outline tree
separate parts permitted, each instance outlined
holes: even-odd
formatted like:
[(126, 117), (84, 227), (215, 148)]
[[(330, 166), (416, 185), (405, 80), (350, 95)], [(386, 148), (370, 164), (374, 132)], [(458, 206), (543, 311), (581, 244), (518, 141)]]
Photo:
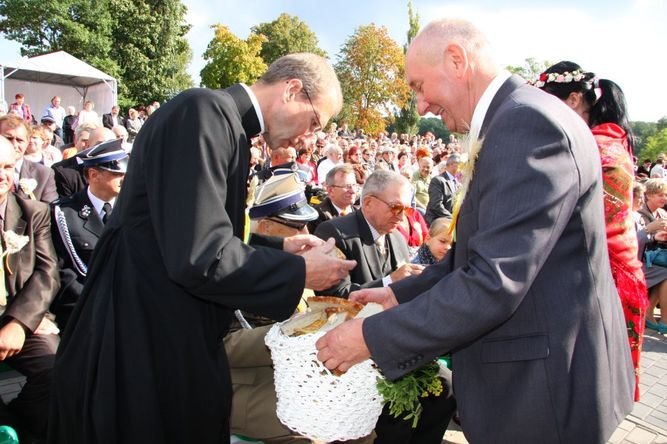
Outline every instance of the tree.
[(343, 90), (344, 106), (340, 118), (352, 126), (363, 130), (368, 134), (376, 134), (384, 130), (387, 125), (387, 117), (392, 119), (395, 108), (404, 106), (410, 91), (404, 79), (404, 55), (401, 47), (389, 37), (387, 29), (370, 24), (358, 28), (352, 36), (347, 39), (337, 57), (338, 61), (335, 66)]
[(518, 75), (522, 77), (526, 80), (532, 80), (536, 78), (549, 67), (553, 64), (547, 61), (538, 62), (535, 58), (529, 57), (531, 58), (526, 58), (523, 65), (517, 65), (515, 66), (509, 65), (505, 68), (512, 73)]
[(299, 52), (311, 52), (326, 57), (326, 52), (319, 48), (317, 36), (308, 26), (308, 25), (295, 16), (291, 16), (286, 13), (282, 13), (277, 19), (271, 22), (259, 24), (250, 29), (255, 34), (261, 34), (265, 36), (267, 40), (263, 43), (260, 55), (266, 64), (269, 65), (277, 59), (287, 54)]
[(639, 158), (642, 159), (649, 158), (655, 160), (659, 153), (667, 153), (667, 128), (663, 128), (652, 136), (648, 137), (645, 148), (640, 152)]
[(648, 138), (655, 134), (657, 131), (656, 127), (656, 123), (650, 122), (634, 121), (636, 122), (631, 122), (631, 126), (634, 138), (634, 143), (635, 147), (634, 149), (635, 153), (640, 153), (645, 148)]
[(192, 53), (185, 36), (190, 27), (185, 22), (186, 7), (178, 0), (0, 0), (0, 32), (9, 39), (20, 42), (22, 55), (34, 56), (59, 50), (63, 50), (101, 70), (119, 79), (119, 102), (123, 105), (163, 100), (192, 85), (192, 81), (186, 71)]
[[(417, 102), (415, 93), (411, 90), (409, 99), (404, 107), (400, 109), (396, 117), (395, 124), (396, 131), (400, 133), (415, 134), (418, 128), (419, 116), (417, 109)], [(419, 21), (419, 15), (413, 11), (411, 0), (408, 0), (408, 14), (409, 28), (407, 34), (407, 42), (404, 48), (404, 54), (407, 54), (408, 47), (412, 40), (417, 34), (420, 28)]]
[(436, 138), (441, 138), (446, 144), (449, 139), (450, 132), (444, 124), (440, 118), (421, 118), (419, 122), (419, 129), (418, 134), (423, 135), (427, 133), (427, 132), (431, 132)]
[[(112, 33), (114, 43), (111, 53), (113, 59), (117, 61), (121, 69), (120, 93), (124, 100), (123, 106), (151, 102), (155, 100), (164, 101), (184, 89), (194, 85), (186, 69), (193, 54), (185, 37), (190, 27), (185, 21), (187, 9), (179, 0), (110, 0), (113, 20), (116, 25)], [(128, 30), (141, 30), (141, 32), (128, 32)]]
[(109, 10), (109, 0), (101, 0), (93, 2), (85, 0), (55, 0), (51, 1), (33, 0), (0, 0), (0, 32), (7, 38), (21, 44), (21, 55), (32, 56), (63, 50), (80, 59), (113, 76), (117, 76), (119, 72), (118, 64), (110, 57), (112, 42), (111, 32), (114, 25)]
[(262, 35), (251, 33), (246, 40), (242, 40), (232, 33), (226, 26), (220, 24), (212, 26), (216, 34), (209, 44), (203, 56), (207, 63), (201, 71), (202, 85), (211, 88), (224, 88), (240, 82), (249, 84), (254, 82), (267, 68), (267, 67), (260, 55), (261, 46), (267, 39)]

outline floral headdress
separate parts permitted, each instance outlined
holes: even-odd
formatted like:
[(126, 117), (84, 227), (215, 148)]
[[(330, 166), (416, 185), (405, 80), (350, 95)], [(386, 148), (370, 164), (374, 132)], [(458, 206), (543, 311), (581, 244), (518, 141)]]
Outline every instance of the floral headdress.
[(551, 73), (544, 73), (540, 74), (538, 78), (533, 80), (529, 81), (529, 83), (539, 88), (543, 88), (546, 83), (563, 83), (578, 82), (584, 80), (587, 74), (581, 70), (574, 70), (576, 71), (559, 73), (555, 72)]

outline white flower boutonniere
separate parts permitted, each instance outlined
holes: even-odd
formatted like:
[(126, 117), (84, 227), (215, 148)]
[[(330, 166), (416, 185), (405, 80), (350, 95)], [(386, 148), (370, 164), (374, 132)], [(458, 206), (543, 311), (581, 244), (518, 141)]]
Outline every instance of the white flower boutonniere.
[(462, 168), (462, 183), (457, 193), (453, 210), (452, 221), (449, 230), (450, 235), (453, 232), (456, 225), (460, 209), (467, 195), (470, 183), (474, 175), (476, 163), (483, 144), (483, 139), (475, 138), (467, 138), (463, 143), (465, 150), (464, 156), (467, 158)]
[(30, 178), (24, 178), (19, 180), (19, 186), (22, 191), (32, 199), (36, 200), (34, 192), (38, 184), (37, 180)]
[(5, 259), (6, 268), (9, 274), (12, 274), (12, 270), (11, 270), (7, 261), (8, 256), (11, 254), (17, 253), (29, 243), (29, 236), (19, 235), (11, 230), (1, 232), (5, 247), (1, 257)]

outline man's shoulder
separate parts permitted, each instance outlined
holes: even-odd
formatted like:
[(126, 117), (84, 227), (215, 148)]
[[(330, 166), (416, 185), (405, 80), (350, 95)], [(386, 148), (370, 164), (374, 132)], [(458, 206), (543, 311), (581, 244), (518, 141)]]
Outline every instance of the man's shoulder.
[(13, 197), (18, 205), (21, 209), (23, 213), (29, 217), (33, 215), (43, 214), (46, 213), (50, 213), (49, 205), (43, 202), (37, 200), (31, 199), (25, 199), (18, 195), (12, 193), (10, 198)]
[(51, 207), (58, 207), (64, 210), (72, 210), (79, 211), (85, 204), (86, 199), (85, 198), (86, 190), (82, 190), (69, 196), (63, 197), (57, 199), (51, 203)]
[(333, 218), (323, 222), (318, 226), (317, 231), (320, 232), (325, 232), (331, 235), (335, 233), (342, 239), (346, 239), (358, 237), (360, 233), (359, 228), (359, 218), (363, 220), (363, 215), (359, 210), (346, 215)]

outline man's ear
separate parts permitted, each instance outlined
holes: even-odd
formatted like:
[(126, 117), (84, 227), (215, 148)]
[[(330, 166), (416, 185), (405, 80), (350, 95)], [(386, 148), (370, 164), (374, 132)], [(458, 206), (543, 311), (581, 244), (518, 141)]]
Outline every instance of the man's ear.
[(295, 99), (297, 95), (303, 88), (303, 84), (301, 80), (294, 78), (296, 79), (291, 79), (286, 82), (286, 86), (284, 96), (285, 101), (290, 101)]
[(445, 47), (444, 54), (444, 59), (446, 68), (453, 71), (457, 77), (462, 77), (468, 68), (469, 62), (467, 51), (459, 43), (450, 43)]

